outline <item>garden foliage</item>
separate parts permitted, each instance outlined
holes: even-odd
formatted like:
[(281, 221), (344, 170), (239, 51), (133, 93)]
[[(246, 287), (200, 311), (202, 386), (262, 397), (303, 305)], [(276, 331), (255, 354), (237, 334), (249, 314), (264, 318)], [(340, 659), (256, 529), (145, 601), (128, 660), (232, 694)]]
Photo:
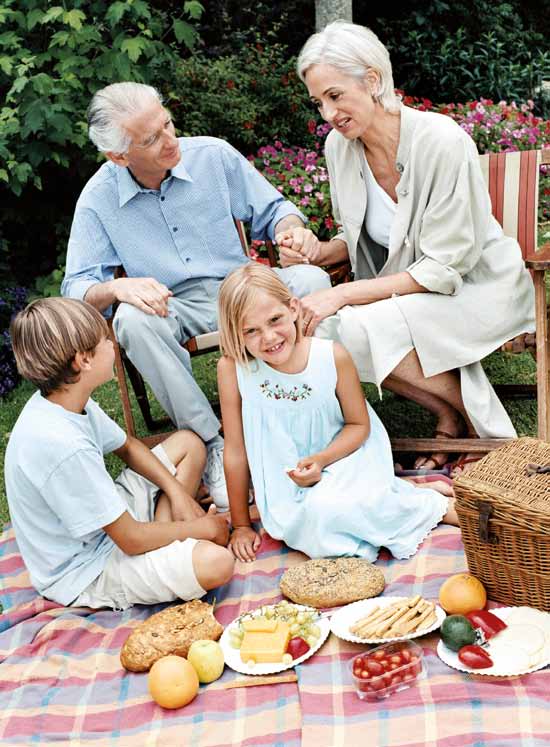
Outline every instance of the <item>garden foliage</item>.
[(11, 320), (16, 313), (23, 309), (26, 303), (27, 293), (27, 289), (17, 286), (10, 287), (0, 287), (0, 398), (13, 389), (19, 381), (19, 377), (13, 355), (9, 330), (9, 325)]

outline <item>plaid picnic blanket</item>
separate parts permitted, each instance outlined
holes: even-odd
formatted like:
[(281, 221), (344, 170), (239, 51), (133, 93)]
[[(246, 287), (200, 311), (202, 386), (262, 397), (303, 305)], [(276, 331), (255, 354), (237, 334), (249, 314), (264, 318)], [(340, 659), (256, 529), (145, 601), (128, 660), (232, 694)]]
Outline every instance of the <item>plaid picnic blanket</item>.
[[(202, 687), (197, 698), (183, 710), (165, 711), (154, 704), (147, 693), (147, 675), (127, 673), (121, 668), (118, 656), (123, 641), (135, 625), (158, 608), (135, 607), (122, 613), (103, 610), (67, 609), (42, 599), (32, 590), (11, 529), (7, 528), (0, 540), (0, 601), (5, 609), (0, 624), (0, 745), (33, 745), (37, 744), (175, 747), (277, 746), (284, 747), (391, 747), (395, 745), (431, 747), (539, 747), (550, 745), (550, 669), (509, 680), (466, 675), (449, 668), (436, 656), (437, 634), (421, 638), (429, 675), (415, 687), (395, 694), (378, 704), (359, 701), (352, 689), (347, 669), (348, 661), (362, 647), (330, 637), (317, 654), (298, 668), (299, 683), (226, 690), (223, 686), (237, 675), (228, 669), (219, 681)], [(397, 562), (384, 552), (378, 562), (387, 579), (386, 595), (417, 594), (436, 599), (441, 579), (466, 567), (458, 529), (440, 525), (423, 544), (414, 558)], [(238, 563), (232, 582), (216, 591), (216, 616), (224, 625), (249, 608), (279, 600), (278, 579), (284, 570), (304, 557), (268, 537), (264, 537), (258, 560), (252, 564)]]

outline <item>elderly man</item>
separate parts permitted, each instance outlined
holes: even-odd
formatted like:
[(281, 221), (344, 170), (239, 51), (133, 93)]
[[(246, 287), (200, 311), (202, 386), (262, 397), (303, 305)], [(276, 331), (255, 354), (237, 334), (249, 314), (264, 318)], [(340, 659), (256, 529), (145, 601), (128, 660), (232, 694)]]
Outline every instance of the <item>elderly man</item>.
[[(244, 256), (233, 220), (251, 221), (252, 237), (276, 239), (304, 225), (302, 214), (259, 174), (252, 165), (225, 141), (209, 137), (176, 138), (173, 122), (154, 87), (127, 82), (110, 85), (95, 94), (88, 110), (89, 137), (108, 160), (86, 184), (77, 203), (69, 240), (66, 275), (62, 287), (62, 294), (87, 301), (104, 313), (115, 302), (120, 303), (113, 322), (116, 337), (177, 427), (191, 429), (206, 442), (208, 458), (203, 480), (218, 508), (228, 507), (223, 470), (223, 441), (219, 435), (219, 422), (193, 377), (189, 355), (180, 345), (191, 337), (217, 329), (217, 292), (222, 279), (232, 270), (250, 260)], [(318, 267), (295, 266), (278, 272), (297, 297), (330, 286), (328, 276)], [(114, 279), (115, 268), (123, 264), (127, 278)]]

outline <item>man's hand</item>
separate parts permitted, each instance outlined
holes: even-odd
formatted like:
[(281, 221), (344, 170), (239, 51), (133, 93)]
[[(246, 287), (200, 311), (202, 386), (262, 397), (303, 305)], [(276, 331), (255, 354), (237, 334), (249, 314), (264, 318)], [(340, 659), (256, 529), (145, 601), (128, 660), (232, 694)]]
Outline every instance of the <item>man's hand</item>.
[(322, 468), (321, 464), (312, 456), (303, 458), (299, 461), (295, 469), (288, 472), (288, 476), (300, 487), (309, 487), (316, 484), (321, 480)]
[(168, 316), (168, 300), (173, 294), (165, 285), (152, 278), (120, 278), (112, 281), (116, 299), (120, 302), (124, 302), (133, 305), (149, 315), (157, 315), (163, 317)]
[(301, 300), (303, 331), (305, 335), (309, 336), (313, 335), (318, 324), (328, 317), (334, 314), (341, 308), (342, 304), (339, 297), (338, 288), (329, 288), (331, 289), (320, 290), (303, 297)]
[(280, 261), (282, 267), (286, 267), (297, 264), (319, 264), (321, 260), (321, 243), (312, 231), (301, 226), (299, 227), (293, 227), (275, 235), (275, 241), (279, 247)]
[(256, 559), (256, 553), (260, 546), (261, 542), (260, 536), (250, 527), (237, 527), (232, 532), (230, 540), (230, 548), (237, 559), (246, 562), (250, 562)]
[(204, 510), (190, 494), (186, 492), (182, 486), (178, 484), (178, 486), (166, 491), (166, 495), (170, 503), (173, 521), (188, 521), (204, 517), (206, 515)]

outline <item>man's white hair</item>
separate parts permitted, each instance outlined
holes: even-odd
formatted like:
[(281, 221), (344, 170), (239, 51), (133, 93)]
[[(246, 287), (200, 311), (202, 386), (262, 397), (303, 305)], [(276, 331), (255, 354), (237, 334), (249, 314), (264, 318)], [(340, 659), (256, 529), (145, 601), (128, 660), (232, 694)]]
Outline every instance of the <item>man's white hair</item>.
[(379, 84), (373, 95), (386, 111), (395, 112), (399, 109), (400, 98), (395, 94), (391, 62), (387, 49), (371, 30), (363, 26), (343, 21), (336, 21), (327, 25), (322, 31), (311, 36), (300, 52), (297, 63), (297, 73), (304, 83), (308, 71), (313, 65), (322, 64), (330, 65), (346, 75), (364, 81), (369, 70), (376, 72), (379, 78)]
[(152, 86), (134, 82), (122, 82), (112, 84), (96, 92), (87, 110), (88, 128), (88, 135), (100, 152), (111, 152), (124, 155), (128, 150), (131, 142), (130, 136), (122, 125), (122, 121), (133, 115), (140, 113), (150, 103), (156, 101), (162, 104), (162, 98), (159, 92)]

